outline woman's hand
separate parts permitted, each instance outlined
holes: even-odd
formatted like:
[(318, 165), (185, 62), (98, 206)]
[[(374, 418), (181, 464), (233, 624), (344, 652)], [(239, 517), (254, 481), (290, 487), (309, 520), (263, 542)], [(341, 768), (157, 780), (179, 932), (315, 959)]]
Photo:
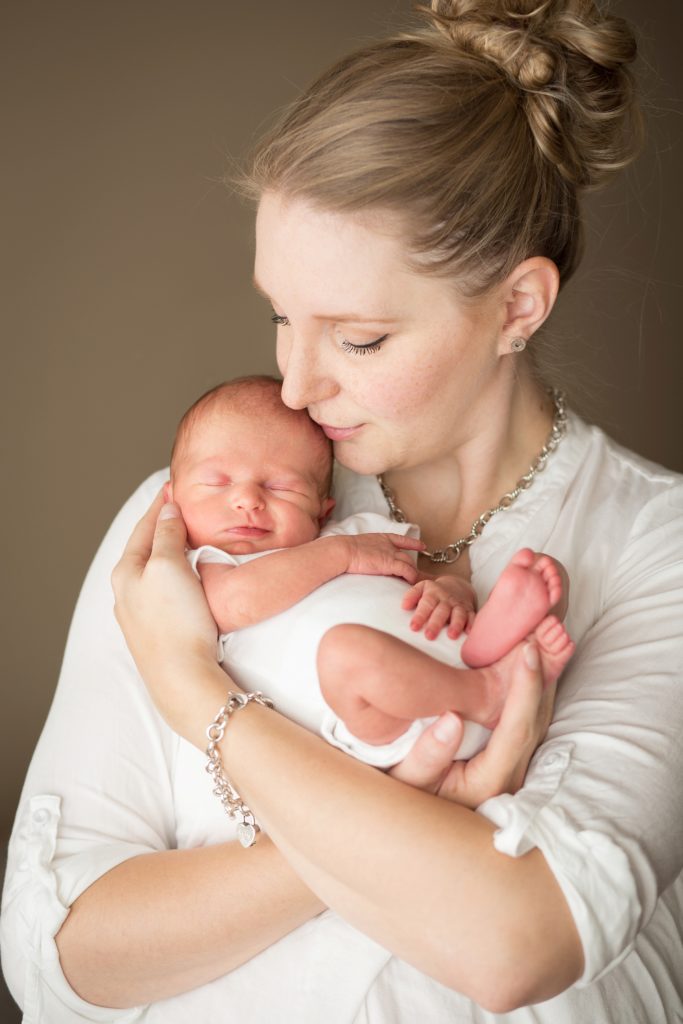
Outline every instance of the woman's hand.
[(185, 556), (186, 530), (178, 506), (164, 503), (161, 492), (148, 511), (136, 526), (112, 575), (116, 616), (132, 655), (156, 705), (172, 729), (183, 735), (193, 684), (204, 669), (215, 669), (217, 628), (209, 610), (200, 582), (192, 571)]
[(519, 646), (509, 692), (501, 717), (484, 750), (468, 761), (453, 761), (453, 756), (461, 741), (464, 725), (457, 715), (448, 712), (424, 732), (403, 762), (395, 766), (390, 773), (393, 777), (473, 809), (490, 797), (506, 792), (514, 793), (521, 787), (531, 757), (545, 735), (552, 716), (555, 686), (545, 686), (541, 671), (538, 649), (533, 641)]

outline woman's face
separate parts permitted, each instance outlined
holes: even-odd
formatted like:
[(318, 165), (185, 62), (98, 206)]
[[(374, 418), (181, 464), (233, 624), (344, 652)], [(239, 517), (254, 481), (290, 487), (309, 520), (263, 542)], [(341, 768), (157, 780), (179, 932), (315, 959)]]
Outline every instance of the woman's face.
[(401, 237), (399, 216), (383, 212), (341, 214), (322, 211), (304, 200), (284, 198), (275, 193), (264, 194), (258, 211), (255, 277), (257, 286), (271, 303), (277, 328), (277, 361), (284, 380), (282, 398), (291, 408), (306, 408), (334, 442), (335, 455), (341, 463), (363, 474), (408, 468), (439, 459), (477, 434), (477, 416), (482, 414), (501, 368), (498, 349), (505, 308), (493, 291), (479, 300), (464, 302), (448, 280), (411, 270)]

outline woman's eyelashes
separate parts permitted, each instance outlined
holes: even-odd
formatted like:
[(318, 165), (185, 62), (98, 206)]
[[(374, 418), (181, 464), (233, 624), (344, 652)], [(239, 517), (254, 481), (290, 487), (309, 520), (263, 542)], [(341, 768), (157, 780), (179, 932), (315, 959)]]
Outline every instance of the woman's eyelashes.
[(362, 356), (375, 353), (379, 351), (383, 342), (388, 338), (387, 333), (379, 338), (367, 343), (361, 345), (355, 344), (346, 339), (341, 340), (341, 348), (345, 351), (353, 354)]
[[(343, 337), (339, 339), (340, 347), (346, 352), (356, 355), (362, 356), (378, 352), (383, 342), (388, 338), (388, 333), (378, 338), (366, 343), (360, 344), (354, 343)], [(273, 311), (270, 320), (277, 326), (281, 326), (285, 327), (290, 326), (290, 322), (287, 316), (277, 313)]]

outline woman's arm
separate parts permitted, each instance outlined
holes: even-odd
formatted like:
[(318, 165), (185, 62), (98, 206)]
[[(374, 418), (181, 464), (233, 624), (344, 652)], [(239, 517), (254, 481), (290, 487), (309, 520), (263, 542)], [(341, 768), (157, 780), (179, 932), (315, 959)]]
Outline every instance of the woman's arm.
[[(334, 909), (411, 962), (493, 1009), (559, 993), (581, 973), (580, 943), (562, 893), (538, 852), (515, 861), (497, 854), (491, 843), (492, 826), (474, 812), (405, 786), (347, 758), (275, 713), (251, 706), (232, 717), (222, 745), (227, 772), (305, 881), (333, 900)], [(199, 641), (187, 607), (188, 591), (182, 586), (184, 527), (172, 514), (159, 522), (149, 557), (154, 512), (140, 524), (116, 573), (118, 616), (151, 694), (171, 726), (200, 748), (205, 742), (204, 731), (225, 698), (225, 680)], [(449, 773), (444, 785), (458, 789), (461, 797), (478, 784), (487, 796), (498, 790), (488, 786), (503, 762), (509, 776), (519, 772), (539, 738), (533, 721), (543, 689), (538, 671), (521, 661), (513, 689), (519, 694), (496, 739), (465, 776)], [(427, 737), (415, 757), (433, 781), (444, 777), (447, 759), (440, 757), (433, 735)], [(169, 637), (181, 635), (171, 657), (160, 658), (156, 652), (169, 650)], [(158, 612), (158, 594), (175, 595), (171, 606), (166, 598), (163, 617)], [(521, 733), (523, 755), (509, 753), (511, 735), (516, 745)], [(187, 690), (191, 680), (192, 700), (188, 707)]]
[(71, 987), (87, 1002), (110, 1007), (130, 1007), (156, 1001), (189, 990), (226, 974), (324, 909), (323, 905), (301, 881), (271, 842), (264, 836), (256, 849), (247, 851), (235, 842), (186, 850), (171, 850), (127, 859), (99, 879), (77, 899), (56, 938), (62, 968)]
[[(161, 722), (142, 684), (114, 618), (110, 574), (136, 519), (157, 488), (144, 485), (116, 520), (93, 563), (77, 605), (55, 697), (27, 777), (10, 845), (0, 926), (3, 967), (16, 1000), (27, 1007), (40, 1001), (51, 1020), (105, 1019), (79, 1000), (111, 1006), (131, 1006), (177, 993), (221, 975), (321, 911), (321, 902), (306, 889), (274, 846), (265, 839), (253, 859), (232, 839), (235, 830), (211, 793), (211, 782), (200, 757)], [(215, 661), (215, 626), (209, 621), (205, 639)], [(183, 820), (198, 821), (196, 832), (180, 836)], [(73, 990), (59, 970), (58, 952)], [(223, 694), (227, 681), (217, 666)], [(197, 849), (172, 849), (184, 843)]]
[(422, 970), (496, 1013), (554, 996), (576, 980), (582, 971), (582, 954), (578, 936), (562, 892), (538, 850), (516, 860), (497, 853), (492, 844), (493, 826), (476, 813), (397, 782), (322, 745), (315, 736), (295, 736), (291, 723), (260, 708), (253, 714), (251, 707), (232, 721), (223, 743), (227, 772), (298, 872), (326, 902), (364, 932)]

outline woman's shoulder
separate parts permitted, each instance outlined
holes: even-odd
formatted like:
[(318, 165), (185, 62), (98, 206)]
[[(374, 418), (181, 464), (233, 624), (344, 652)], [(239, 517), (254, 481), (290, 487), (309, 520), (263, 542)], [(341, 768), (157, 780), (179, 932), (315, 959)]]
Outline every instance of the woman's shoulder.
[(154, 472), (142, 482), (124, 503), (114, 518), (100, 545), (88, 575), (90, 577), (101, 569), (107, 577), (118, 560), (136, 524), (142, 517), (151, 504), (164, 483), (170, 478), (168, 468)]
[(619, 444), (599, 427), (587, 424), (575, 416), (572, 420), (572, 429), (578, 443), (576, 471), (569, 490), (582, 491), (589, 497), (591, 506), (603, 516), (610, 515), (649, 527), (668, 520), (679, 518), (683, 512), (683, 474), (663, 466)]
[(169, 479), (170, 471), (167, 467), (155, 471), (145, 478), (124, 504), (119, 513), (119, 517), (125, 513), (133, 515), (139, 511), (138, 519), (150, 505), (161, 488)]
[(598, 426), (586, 423), (576, 415), (572, 418), (576, 432), (587, 438), (590, 456), (600, 459), (604, 459), (612, 475), (623, 476), (633, 475), (640, 479), (645, 486), (652, 486), (656, 489), (661, 487), (683, 485), (683, 474), (655, 462), (638, 453), (623, 446)]

